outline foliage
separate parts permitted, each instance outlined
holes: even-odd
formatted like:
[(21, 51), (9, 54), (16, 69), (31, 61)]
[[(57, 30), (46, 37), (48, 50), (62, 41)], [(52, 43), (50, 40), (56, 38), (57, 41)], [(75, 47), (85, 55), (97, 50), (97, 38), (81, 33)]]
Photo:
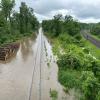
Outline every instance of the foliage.
[(21, 3), (20, 12), (19, 18), (20, 24), (19, 22), (20, 26), (20, 33), (22, 33), (22, 34), (26, 32), (30, 32), (32, 30), (36, 29), (36, 27), (37, 23), (38, 23), (36, 18), (33, 13), (33, 9), (32, 8), (28, 8), (26, 4), (23, 2)]
[(7, 22), (8, 17), (11, 22), (11, 16), (12, 10), (15, 4), (15, 0), (1, 0), (1, 4), (2, 12), (4, 13), (1, 13), (5, 15), (4, 16)]
[(96, 100), (100, 100), (100, 90), (96, 96)]
[(96, 23), (98, 24), (94, 24), (90, 30), (91, 34), (92, 34), (98, 37), (98, 38), (95, 39), (99, 39), (100, 37), (100, 23)]
[(15, 41), (25, 36), (30, 36), (30, 34), (34, 33), (32, 32), (38, 29), (38, 26), (39, 24), (34, 14), (34, 13), (33, 9), (29, 7), (23, 2), (21, 3), (20, 12), (16, 12), (13, 10), (15, 5), (15, 0), (1, 0), (0, 7), (0, 44), (2, 44)]
[(59, 78), (59, 80), (61, 83), (62, 84), (67, 88), (72, 89), (72, 88), (76, 88), (76, 89), (80, 87), (80, 82), (79, 78), (80, 72), (78, 72), (74, 70), (70, 70), (66, 69), (68, 70), (60, 70), (58, 74)]
[(85, 96), (85, 100), (95, 100), (96, 99), (96, 95), (97, 95), (100, 89), (100, 84), (96, 78), (95, 77), (93, 73), (94, 72), (88, 71), (84, 71), (82, 74), (81, 79), (82, 83), (82, 87), (81, 87), (83, 92)]
[(95, 35), (100, 35), (100, 25), (96, 25), (91, 29), (91, 33)]
[(52, 99), (53, 100), (57, 100), (58, 96), (58, 92), (55, 90), (50, 90), (50, 96)]
[(66, 69), (68, 68), (73, 69), (78, 69), (76, 70), (80, 69), (81, 65), (81, 64), (78, 58), (74, 55), (69, 52), (70, 53), (66, 54), (60, 56), (58, 61), (57, 62), (59, 67)]
[(100, 80), (100, 61), (93, 61), (92, 64), (92, 70), (95, 76), (99, 78)]
[(44, 31), (47, 32), (51, 33), (52, 35), (56, 37), (60, 35), (59, 34), (63, 33), (67, 33), (72, 36), (74, 36), (78, 34), (80, 30), (80, 29), (79, 25), (77, 21), (72, 18), (74, 17), (66, 15), (64, 19), (63, 16), (60, 14), (57, 15), (55, 15), (53, 19), (49, 20), (45, 20), (42, 22), (42, 26)]

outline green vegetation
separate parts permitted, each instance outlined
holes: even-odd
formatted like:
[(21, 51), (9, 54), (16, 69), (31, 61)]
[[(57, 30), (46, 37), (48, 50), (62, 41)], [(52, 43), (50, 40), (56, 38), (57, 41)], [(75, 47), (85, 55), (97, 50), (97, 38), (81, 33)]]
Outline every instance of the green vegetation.
[(90, 32), (90, 35), (98, 40), (100, 40), (100, 22), (98, 23), (88, 23), (90, 24), (84, 23), (80, 23), (79, 22), (81, 31), (84, 30), (88, 32), (89, 34)]
[(91, 29), (91, 31), (92, 35), (96, 36), (99, 40), (100, 38), (100, 23), (98, 23), (94, 25)]
[(21, 39), (26, 36), (31, 36), (33, 32), (35, 32), (38, 28), (38, 22), (34, 14), (33, 9), (29, 7), (23, 2), (22, 1), (21, 6), (19, 12), (15, 12), (14, 9), (15, 4), (15, 0), (1, 0), (0, 5), (0, 45), (2, 45), (6, 43), (9, 43), (17, 41), (19, 39)]
[(63, 19), (62, 15), (58, 14), (59, 15), (55, 15), (54, 18), (55, 19), (49, 20), (44, 20), (42, 24), (43, 28), (43, 31), (44, 29), (46, 33), (47, 32), (51, 33), (52, 36), (59, 36), (59, 34), (63, 32), (64, 34), (66, 32), (71, 35), (74, 36), (78, 33), (79, 33), (80, 28), (78, 22), (77, 21), (73, 21), (73, 18), (71, 16), (67, 16), (67, 14), (64, 19)]
[[(73, 89), (73, 88), (82, 92), (80, 92), (81, 97), (78, 99), (83, 100), (99, 100), (100, 96), (100, 49), (97, 48), (88, 41), (83, 38), (80, 33), (81, 30), (89, 29), (91, 27), (87, 24), (79, 23), (79, 22), (75, 20), (70, 16), (67, 16), (66, 14), (65, 18), (61, 17), (61, 15), (56, 15), (57, 20), (56, 21), (55, 17), (51, 20), (47, 20), (43, 21), (42, 25), (46, 36), (50, 39), (53, 47), (53, 51), (54, 53), (57, 57), (57, 63), (59, 68), (58, 79), (61, 84), (65, 86), (65, 89), (64, 89), (68, 94), (68, 90)], [(86, 25), (88, 26), (85, 26)]]
[(82, 92), (84, 93), (85, 97), (84, 96), (85, 100), (96, 100), (96, 97), (100, 90), (100, 83), (99, 83), (97, 78), (95, 77), (93, 72), (91, 71), (83, 71), (81, 77), (80, 81), (81, 80), (82, 81), (81, 86)]
[(53, 100), (57, 100), (58, 96), (58, 92), (55, 90), (50, 90), (50, 96), (52, 99)]
[(78, 71), (72, 70), (67, 69), (69, 70), (63, 70), (59, 71), (59, 75), (58, 73), (59, 77), (59, 80), (61, 83), (62, 84), (68, 89), (75, 88), (76, 88), (76, 89), (80, 87), (80, 83), (79, 76), (82, 74)]

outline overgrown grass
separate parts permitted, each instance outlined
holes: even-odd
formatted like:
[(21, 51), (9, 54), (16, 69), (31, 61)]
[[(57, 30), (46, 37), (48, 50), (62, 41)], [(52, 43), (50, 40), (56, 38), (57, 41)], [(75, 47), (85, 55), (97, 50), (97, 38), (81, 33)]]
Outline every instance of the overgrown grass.
[(11, 43), (16, 42), (25, 38), (30, 37), (35, 37), (35, 34), (28, 33), (22, 34), (17, 33), (19, 34), (14, 33), (16, 34), (1, 34), (0, 37), (0, 46), (4, 46), (3, 45)]
[(62, 85), (66, 86), (65, 87), (70, 89), (75, 88), (77, 89), (80, 88), (80, 82), (81, 84), (80, 79), (81, 72), (79, 71), (73, 70), (67, 69), (69, 70), (61, 70), (60, 68), (58, 75), (59, 77), (58, 78)]
[(87, 47), (88, 47), (91, 54), (98, 59), (100, 59), (100, 48), (98, 48), (94, 45), (89, 42), (90, 41), (85, 41), (86, 48)]

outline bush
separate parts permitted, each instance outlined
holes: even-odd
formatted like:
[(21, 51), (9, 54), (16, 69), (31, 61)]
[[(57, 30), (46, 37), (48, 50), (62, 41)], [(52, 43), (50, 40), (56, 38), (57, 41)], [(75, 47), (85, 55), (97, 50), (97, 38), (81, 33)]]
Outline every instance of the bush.
[(83, 71), (83, 73), (82, 73), (80, 81), (82, 82), (81, 88), (84, 94), (85, 98), (85, 100), (96, 100), (96, 96), (98, 92), (100, 89), (100, 84), (96, 78), (95, 77), (92, 71)]
[(78, 58), (76, 58), (78, 57), (70, 53), (69, 53), (67, 54), (66, 54), (59, 56), (59, 61), (58, 59), (57, 63), (60, 68), (68, 69), (67, 68), (73, 69), (77, 69), (77, 70), (81, 68), (79, 67), (82, 67), (80, 62)]
[(60, 70), (58, 76), (59, 74), (59, 80), (61, 83), (63, 85), (67, 88), (77, 88), (75, 89), (79, 88), (78, 89), (80, 88), (80, 83), (79, 78), (80, 72), (77, 72), (73, 70), (69, 70), (65, 71), (64, 70)]
[(95, 76), (99, 78), (100, 80), (100, 61), (93, 61), (92, 64), (92, 70)]

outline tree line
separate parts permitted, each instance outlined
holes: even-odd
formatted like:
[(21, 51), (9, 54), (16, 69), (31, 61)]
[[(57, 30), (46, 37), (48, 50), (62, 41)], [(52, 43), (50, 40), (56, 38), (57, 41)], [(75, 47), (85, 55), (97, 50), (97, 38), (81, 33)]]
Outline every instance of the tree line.
[(47, 32), (51, 33), (53, 36), (59, 36), (59, 34), (63, 33), (67, 33), (72, 36), (74, 36), (78, 35), (79, 36), (78, 32), (79, 34), (82, 30), (86, 30), (91, 33), (91, 34), (96, 36), (100, 38), (100, 23), (85, 23), (79, 22), (79, 21), (74, 19), (73, 17), (69, 15), (63, 16), (60, 14), (56, 15), (52, 18), (54, 19), (48, 20), (43, 20), (42, 25), (44, 31)]
[(39, 22), (38, 21), (34, 14), (34, 12), (33, 8), (28, 7), (25, 2), (21, 2), (21, 5), (19, 9), (19, 12), (16, 12), (14, 9), (14, 8), (16, 4), (15, 5), (15, 0), (1, 0), (0, 5), (0, 36), (2, 37), (3, 35), (7, 36), (9, 34), (18, 34), (25, 35), (27, 33), (31, 33), (36, 30), (38, 29)]
[(59, 36), (60, 33), (67, 33), (72, 36), (73, 36), (77, 35), (80, 31), (80, 26), (78, 21), (73, 19), (73, 17), (69, 15), (67, 15), (64, 17), (60, 14), (56, 15), (55, 15), (53, 19), (49, 20), (44, 20), (42, 23), (43, 30), (46, 32), (47, 31), (51, 33), (51, 34), (55, 36)]

